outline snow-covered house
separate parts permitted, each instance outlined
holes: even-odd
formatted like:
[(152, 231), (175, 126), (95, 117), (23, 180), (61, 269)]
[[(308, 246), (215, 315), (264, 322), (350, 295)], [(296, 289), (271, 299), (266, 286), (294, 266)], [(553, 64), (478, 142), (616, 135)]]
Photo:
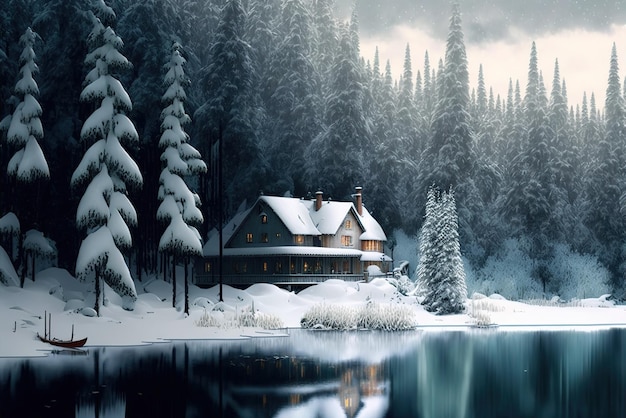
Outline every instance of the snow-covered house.
[[(244, 285), (260, 282), (287, 284), (302, 284), (319, 282), (331, 278), (340, 278), (344, 280), (367, 280), (367, 268), (371, 265), (376, 265), (385, 273), (389, 268), (390, 258), (384, 254), (383, 246), (386, 239), (384, 231), (363, 205), (361, 188), (357, 187), (354, 202), (324, 200), (322, 192), (317, 192), (314, 199), (301, 199), (288, 197), (260, 196), (251, 208), (236, 214), (225, 227), (223, 233), (223, 283)], [(210, 286), (219, 282), (219, 234), (212, 233), (203, 249), (203, 258), (196, 267), (196, 284)]]

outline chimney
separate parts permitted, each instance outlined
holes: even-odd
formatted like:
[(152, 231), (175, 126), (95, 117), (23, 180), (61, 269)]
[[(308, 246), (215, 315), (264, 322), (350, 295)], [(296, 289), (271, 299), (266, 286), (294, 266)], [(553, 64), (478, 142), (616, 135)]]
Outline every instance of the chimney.
[(321, 191), (317, 191), (315, 195), (315, 210), (318, 211), (321, 209), (322, 205), (323, 196), (323, 192)]
[(356, 202), (356, 207), (357, 213), (361, 216), (363, 215), (362, 204), (362, 187), (358, 186), (357, 186), (355, 190)]

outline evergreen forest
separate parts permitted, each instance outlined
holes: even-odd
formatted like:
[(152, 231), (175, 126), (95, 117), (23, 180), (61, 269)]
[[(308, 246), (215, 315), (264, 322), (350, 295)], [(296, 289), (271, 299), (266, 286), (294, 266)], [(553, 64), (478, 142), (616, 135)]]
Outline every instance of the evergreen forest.
[[(112, 175), (129, 161), (111, 158), (107, 169), (120, 204), (117, 212), (132, 235), (132, 242), (112, 236), (136, 278), (162, 270), (171, 247), (159, 240), (166, 229), (185, 218), (185, 214), (158, 215), (162, 202), (194, 202), (202, 214), (189, 215), (202, 238), (246, 204), (252, 204), (260, 193), (306, 197), (321, 189), (332, 200), (350, 199), (355, 186), (363, 186), (365, 204), (391, 238), (395, 230), (416, 237), (424, 219), (428, 190), (433, 186), (444, 192), (453, 191), (457, 206), (460, 248), (466, 263), (478, 270), (507, 249), (512, 239), (523, 243), (520, 250), (532, 262), (531, 277), (547, 293), (554, 292), (563, 280), (549, 267), (561, 248), (588, 257), (608, 272), (609, 286), (622, 295), (626, 270), (626, 107), (615, 46), (607, 61), (606, 103), (597, 103), (592, 92), (579, 103), (570, 102), (557, 60), (552, 75), (537, 70), (541, 45), (529, 44), (528, 79), (511, 81), (505, 96), (493, 93), (479, 68), (478, 80), (469, 80), (461, 8), (451, 7), (445, 57), (435, 62), (419, 45), (407, 45), (401, 76), (377, 55), (364, 58), (359, 48), (359, 20), (355, 12), (347, 22), (336, 18), (333, 0), (112, 0), (4, 0), (0, 6), (0, 117), (20, 115), (31, 136), (10, 135), (10, 126), (0, 124), (0, 215), (16, 213), (23, 231), (37, 229), (51, 241), (58, 265), (73, 272), (84, 235), (76, 224), (82, 222), (85, 230), (94, 229), (93, 220), (77, 219), (77, 208), (90, 185), (74, 178), (76, 168), (89, 163), (89, 122), (110, 97), (119, 141), (126, 149), (110, 155), (133, 157), (140, 174), (131, 169)], [(118, 58), (105, 71), (115, 80), (106, 93), (90, 92), (87, 85), (103, 74), (102, 59), (93, 57), (94, 25), (102, 25), (100, 34)], [(47, 166), (27, 177), (14, 158), (40, 146)], [(184, 177), (190, 186), (183, 197), (164, 186), (164, 166)], [(184, 93), (166, 94), (174, 79), (165, 75), (184, 57)], [(186, 149), (185, 170), (175, 171), (163, 141), (173, 149)], [(163, 130), (183, 127), (182, 140), (166, 142)], [(13, 248), (12, 238), (3, 233), (0, 244)], [(19, 80), (36, 80), (31, 89)], [(176, 113), (171, 106), (183, 106), (185, 111)]]

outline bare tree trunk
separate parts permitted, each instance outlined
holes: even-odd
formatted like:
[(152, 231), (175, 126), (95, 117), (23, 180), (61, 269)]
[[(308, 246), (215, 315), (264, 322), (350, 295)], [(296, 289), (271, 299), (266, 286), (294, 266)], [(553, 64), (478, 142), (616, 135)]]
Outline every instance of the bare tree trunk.
[(172, 303), (174, 308), (176, 308), (176, 258), (175, 254), (172, 254), (172, 276), (173, 296)]
[(31, 277), (33, 282), (35, 282), (35, 272), (36, 260), (35, 253), (33, 252), (30, 253), (31, 259)]
[(94, 309), (96, 312), (96, 314), (99, 318), (100, 314), (100, 275), (98, 270), (96, 268), (95, 277), (95, 302)]
[(188, 265), (189, 261), (188, 257), (184, 257), (184, 281), (185, 279), (184, 286), (185, 291), (184, 289), (185, 296), (184, 294), (185, 299), (184, 304), (184, 313), (188, 315), (189, 313), (189, 293), (188, 272)]

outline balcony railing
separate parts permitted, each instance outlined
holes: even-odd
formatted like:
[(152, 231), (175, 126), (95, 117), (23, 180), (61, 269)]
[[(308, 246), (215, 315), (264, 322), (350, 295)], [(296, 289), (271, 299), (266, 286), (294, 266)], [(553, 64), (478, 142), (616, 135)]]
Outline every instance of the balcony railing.
[[(257, 283), (288, 284), (304, 284), (319, 283), (331, 279), (340, 279), (346, 281), (360, 281), (366, 278), (363, 273), (353, 274), (347, 274), (342, 274), (257, 274), (223, 275), (223, 284), (234, 285), (251, 285)], [(219, 275), (196, 274), (196, 285), (214, 285), (219, 284)]]

